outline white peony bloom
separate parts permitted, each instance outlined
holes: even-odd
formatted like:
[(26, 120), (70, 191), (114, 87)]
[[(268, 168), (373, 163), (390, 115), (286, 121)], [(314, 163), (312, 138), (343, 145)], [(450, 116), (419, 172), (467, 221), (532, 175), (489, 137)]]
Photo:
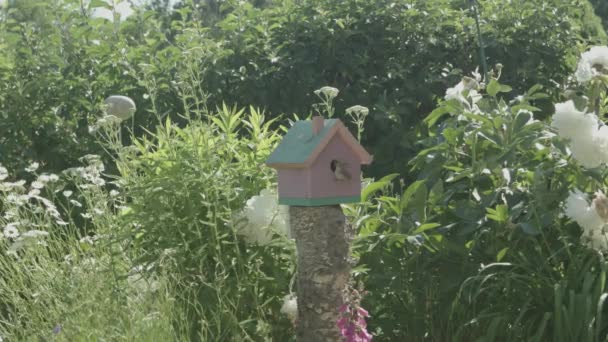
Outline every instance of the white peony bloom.
[(577, 160), (581, 165), (587, 168), (595, 168), (600, 166), (605, 160), (597, 153), (598, 147), (596, 140), (594, 136), (588, 137), (582, 137), (577, 139), (573, 139), (570, 143), (569, 147), (573, 158)]
[(556, 128), (559, 136), (570, 140), (569, 146), (573, 157), (585, 167), (590, 168), (598, 167), (603, 163), (608, 163), (608, 126), (604, 125), (600, 126), (600, 121), (595, 114), (590, 114), (577, 110), (572, 100), (562, 103), (555, 104), (555, 113), (552, 118), (552, 127)]
[(573, 139), (583, 136), (591, 136), (598, 128), (598, 121), (596, 116), (592, 114), (586, 114), (585, 112), (577, 110), (572, 100), (567, 101), (567, 102), (555, 104), (555, 113), (552, 117), (551, 126), (557, 129), (559, 135), (564, 138)]
[(134, 114), (136, 110), (136, 106), (134, 101), (130, 98), (126, 96), (112, 95), (105, 100), (106, 108), (106, 112), (108, 116), (114, 116), (122, 120), (128, 119)]
[(261, 191), (260, 196), (254, 196), (246, 202), (246, 205), (241, 214), (241, 215), (247, 219), (247, 224), (237, 231), (238, 234), (244, 237), (247, 242), (264, 245), (271, 241), (273, 233), (277, 233), (283, 235), (288, 235), (288, 206), (282, 206), (278, 205), (278, 197), (275, 193), (267, 189)]
[(280, 312), (285, 314), (294, 322), (297, 318), (297, 298), (295, 295), (291, 294), (290, 295), (286, 295), (283, 300), (283, 304), (281, 308)]
[(601, 232), (605, 222), (600, 216), (596, 210), (594, 204), (590, 205), (586, 195), (576, 188), (566, 200), (565, 214), (579, 224), (583, 229), (586, 235), (592, 235), (596, 232)]
[(608, 47), (604, 46), (595, 46), (588, 51), (583, 53), (579, 61), (575, 75), (578, 82), (582, 84), (589, 82), (595, 77), (608, 73)]

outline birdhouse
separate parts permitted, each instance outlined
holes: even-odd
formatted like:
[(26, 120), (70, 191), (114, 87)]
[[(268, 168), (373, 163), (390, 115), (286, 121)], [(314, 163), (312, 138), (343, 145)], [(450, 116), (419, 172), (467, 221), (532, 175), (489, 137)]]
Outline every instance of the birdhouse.
[(325, 119), (317, 115), (311, 120), (303, 120), (295, 122), (265, 163), (269, 166), (278, 170), (278, 182), (279, 204), (298, 206), (321, 206), (348, 203), (359, 202), (361, 194), (361, 165), (371, 164), (372, 157), (359, 143), (339, 119)]

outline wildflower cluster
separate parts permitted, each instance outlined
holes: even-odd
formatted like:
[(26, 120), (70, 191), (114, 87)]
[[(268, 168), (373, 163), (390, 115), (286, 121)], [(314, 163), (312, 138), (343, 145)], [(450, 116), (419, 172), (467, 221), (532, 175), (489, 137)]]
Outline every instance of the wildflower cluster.
[[(84, 189), (94, 186), (105, 186), (105, 181), (102, 176), (102, 172), (106, 169), (102, 161), (100, 156), (90, 154), (80, 158), (80, 161), (86, 164), (86, 166), (67, 169), (63, 173), (72, 178), (76, 178), (81, 179), (86, 181), (78, 186)], [(72, 194), (70, 192), (65, 196), (68, 197)]]
[(329, 118), (333, 117), (335, 110), (333, 106), (333, 100), (339, 95), (339, 90), (336, 88), (328, 86), (324, 86), (314, 91), (314, 94), (321, 99), (322, 102), (313, 105), (313, 109), (319, 112), (325, 112)]
[(354, 289), (347, 294), (345, 303), (339, 309), (340, 314), (341, 316), (337, 322), (337, 326), (340, 330), (342, 336), (346, 342), (367, 342), (372, 340), (372, 335), (367, 330), (366, 318), (369, 317), (369, 313), (365, 309), (361, 307), (362, 292)]
[[(0, 166), (0, 200), (2, 207), (0, 222), (1, 233), (0, 239), (4, 239), (9, 243), (5, 253), (17, 256), (19, 251), (29, 246), (46, 245), (45, 239), (50, 234), (45, 230), (52, 224), (62, 226), (67, 224), (63, 219), (58, 209), (52, 201), (41, 195), (41, 190), (50, 184), (58, 182), (60, 178), (56, 175), (44, 173), (36, 176), (38, 177), (28, 184), (25, 180), (17, 180), (13, 182), (6, 181), (10, 176), (7, 169)], [(32, 163), (25, 170), (30, 173), (36, 172), (39, 167), (39, 163)]]
[(283, 206), (278, 204), (278, 198), (276, 193), (268, 189), (260, 191), (260, 195), (254, 196), (247, 201), (245, 207), (238, 217), (246, 219), (246, 223), (236, 231), (248, 242), (266, 246), (272, 239), (274, 233), (279, 234), (287, 237), (289, 233), (288, 224), (288, 206)]

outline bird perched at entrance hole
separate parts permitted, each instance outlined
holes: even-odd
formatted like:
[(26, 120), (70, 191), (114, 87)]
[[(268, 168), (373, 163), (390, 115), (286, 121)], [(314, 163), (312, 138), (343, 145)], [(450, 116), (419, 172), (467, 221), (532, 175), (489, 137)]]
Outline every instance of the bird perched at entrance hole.
[(351, 179), (351, 177), (350, 173), (346, 170), (347, 164), (341, 161), (336, 160), (332, 160), (330, 164), (330, 168), (334, 175), (335, 180), (340, 181), (347, 181)]

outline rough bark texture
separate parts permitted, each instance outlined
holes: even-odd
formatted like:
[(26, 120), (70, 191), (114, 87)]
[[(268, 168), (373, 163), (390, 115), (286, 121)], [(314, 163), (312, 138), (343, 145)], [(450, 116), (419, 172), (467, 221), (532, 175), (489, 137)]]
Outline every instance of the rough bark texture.
[(297, 272), (297, 300), (298, 304), (297, 341), (303, 342), (343, 341), (336, 325), (339, 315), (339, 308), (343, 303), (343, 292), (348, 282), (350, 274), (349, 247), (352, 236), (351, 229), (346, 220), (339, 205), (316, 207), (290, 207), (290, 218), (291, 232), (296, 242), (298, 259)]

